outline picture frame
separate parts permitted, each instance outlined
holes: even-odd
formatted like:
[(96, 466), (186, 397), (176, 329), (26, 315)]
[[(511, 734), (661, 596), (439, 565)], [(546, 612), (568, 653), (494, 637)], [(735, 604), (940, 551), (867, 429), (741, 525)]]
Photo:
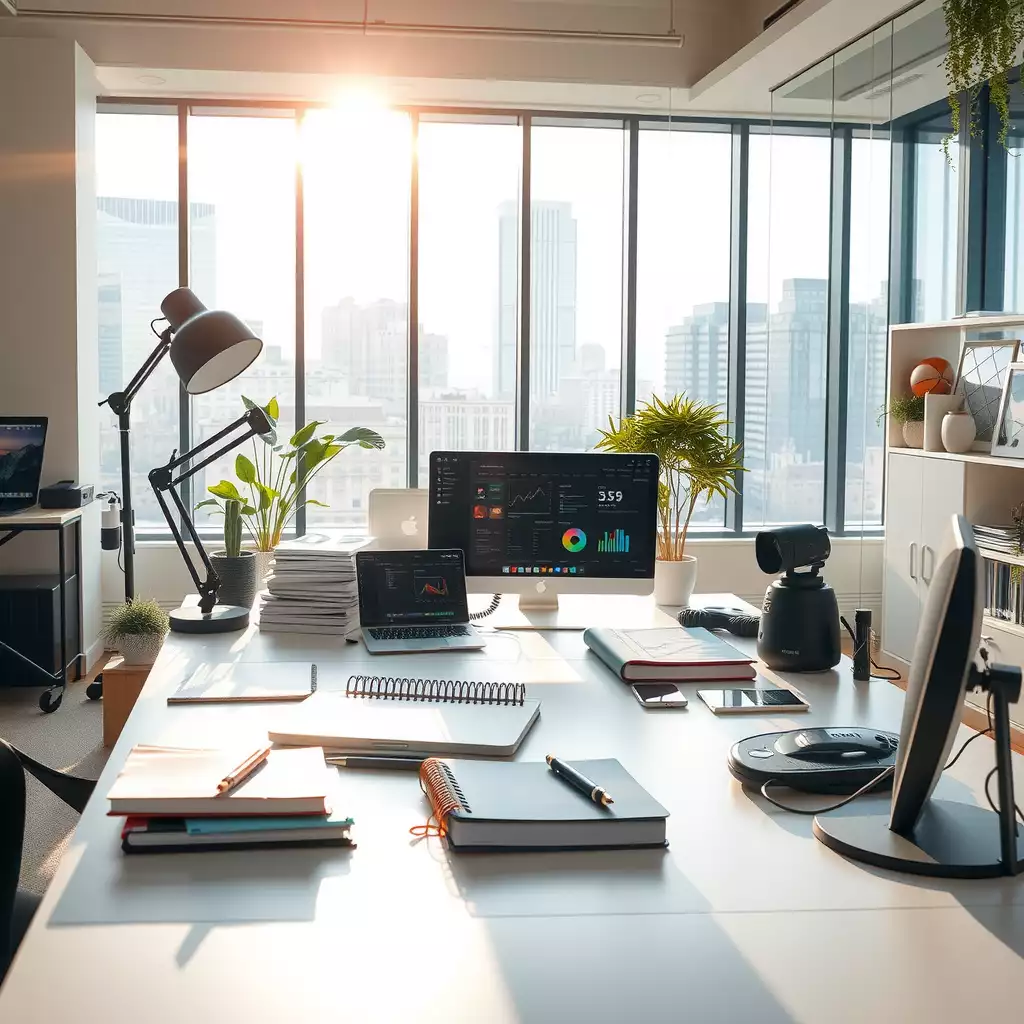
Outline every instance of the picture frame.
[(974, 449), (988, 452), (992, 446), (996, 427), (1000, 420), (1000, 411), (1009, 366), (1018, 361), (1020, 341), (1016, 338), (999, 338), (1001, 339), (966, 340), (962, 343), (953, 393), (962, 396), (965, 410), (974, 418), (977, 432)]
[(1024, 460), (1024, 362), (1013, 362), (1008, 367), (995, 431), (992, 439), (991, 454), (996, 457)]

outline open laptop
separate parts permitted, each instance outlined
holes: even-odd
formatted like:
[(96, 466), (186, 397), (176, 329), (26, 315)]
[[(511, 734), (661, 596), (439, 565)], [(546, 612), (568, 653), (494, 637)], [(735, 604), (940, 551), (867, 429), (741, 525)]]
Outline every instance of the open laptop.
[(427, 547), (428, 509), (428, 493), (426, 489), (404, 488), (374, 488), (369, 493), (368, 516), (369, 534), (372, 540), (371, 547), (376, 549), (423, 548)]
[(483, 648), (485, 643), (478, 631), (470, 624), (463, 552), (457, 549), (393, 550), (361, 550), (356, 553), (356, 564), (361, 632), (366, 648), (373, 653), (404, 653)]
[(33, 417), (12, 417), (0, 418), (0, 515), (15, 513), (26, 510), (36, 504), (43, 462), (44, 450), (48, 421), (47, 416)]

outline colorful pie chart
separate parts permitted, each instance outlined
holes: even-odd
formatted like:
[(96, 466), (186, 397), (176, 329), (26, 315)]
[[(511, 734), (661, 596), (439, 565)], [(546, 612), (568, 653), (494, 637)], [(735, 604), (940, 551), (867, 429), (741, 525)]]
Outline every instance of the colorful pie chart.
[(586, 545), (587, 540), (586, 535), (581, 529), (575, 528), (570, 528), (563, 534), (562, 541), (563, 547), (569, 552), (574, 553), (583, 550)]

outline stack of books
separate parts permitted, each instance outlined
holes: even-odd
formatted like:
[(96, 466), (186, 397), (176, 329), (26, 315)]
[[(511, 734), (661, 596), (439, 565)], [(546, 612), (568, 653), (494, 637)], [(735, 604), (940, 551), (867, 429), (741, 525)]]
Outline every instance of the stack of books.
[(262, 631), (338, 635), (345, 635), (358, 625), (358, 605), (354, 553), (362, 545), (344, 542), (323, 534), (307, 534), (301, 538), (284, 542), (276, 549), (272, 573), (267, 582), (267, 591), (263, 593), (258, 625)]
[(120, 835), (125, 853), (211, 850), (292, 845), (349, 844), (352, 820), (339, 812), (336, 772), (325, 764), (323, 748), (254, 751), (240, 747), (219, 749), (137, 745), (132, 750), (108, 794), (111, 815), (126, 818)]
[(584, 631), (583, 638), (588, 647), (625, 682), (651, 681), (702, 682), (748, 682), (756, 678), (755, 659), (706, 629), (679, 627), (652, 629), (620, 630), (595, 626)]
[(1015, 555), (1019, 554), (1017, 544), (1017, 532), (1013, 527), (986, 525), (974, 525), (973, 529), (978, 546), (984, 549), (989, 549), (1004, 554)]

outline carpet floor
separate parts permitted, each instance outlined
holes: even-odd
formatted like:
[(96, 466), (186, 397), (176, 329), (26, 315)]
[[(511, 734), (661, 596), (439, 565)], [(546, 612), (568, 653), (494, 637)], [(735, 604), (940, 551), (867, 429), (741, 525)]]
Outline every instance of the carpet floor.
[[(60, 709), (51, 714), (44, 714), (37, 708), (42, 687), (0, 687), (0, 736), (23, 751), (48, 765), (87, 778), (97, 779), (105, 764), (110, 751), (102, 745), (102, 701), (90, 701), (86, 695), (87, 680), (81, 680), (67, 687)], [(78, 814), (32, 777), (26, 775), (27, 796), (26, 823), (20, 885), (41, 895), (51, 879), (78, 820)]]

